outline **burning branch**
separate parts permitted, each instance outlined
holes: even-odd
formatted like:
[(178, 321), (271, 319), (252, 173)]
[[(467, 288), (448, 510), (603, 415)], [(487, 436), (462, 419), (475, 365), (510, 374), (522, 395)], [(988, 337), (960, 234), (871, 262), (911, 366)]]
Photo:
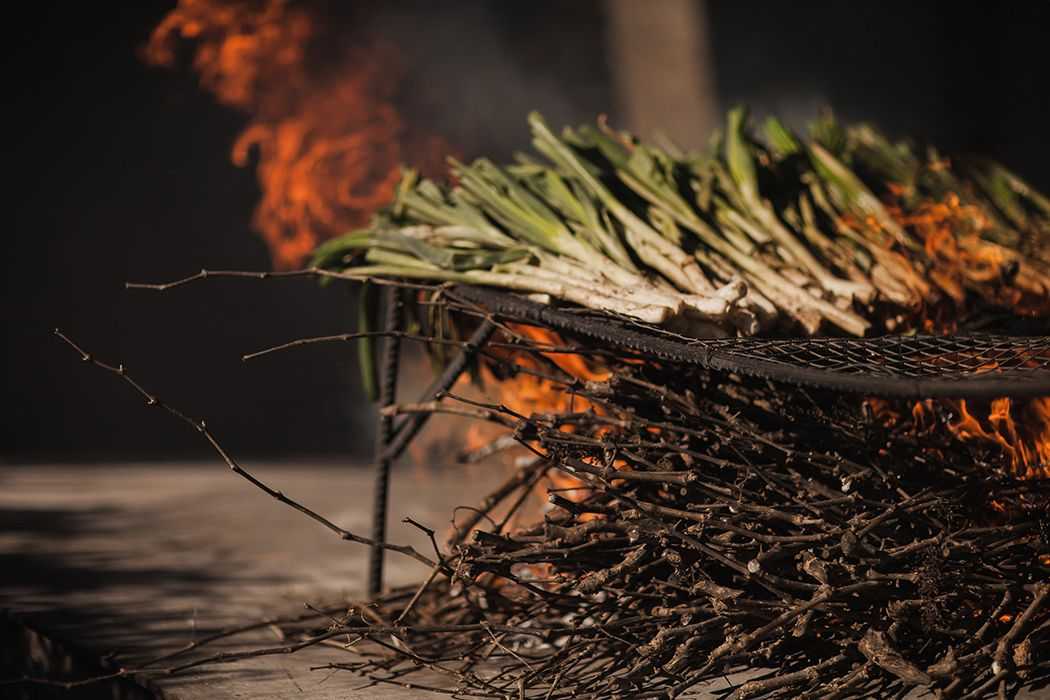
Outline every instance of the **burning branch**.
[[(410, 606), (379, 600), (384, 616), (400, 619), (406, 647), (332, 666), (362, 673), (375, 683), (411, 681), (411, 669), (451, 655), (464, 661), (448, 677), (452, 685), (425, 689), (486, 697), (673, 697), (722, 674), (767, 665), (776, 673), (736, 688), (731, 697), (853, 697), (894, 694), (919, 685), (951, 697), (1026, 686), (1050, 672), (1045, 654), (1048, 620), (1044, 558), (1050, 546), (1037, 524), (1049, 518), (1047, 482), (1004, 482), (990, 476), (975, 457), (959, 450), (948, 468), (935, 458), (954, 439), (947, 431), (915, 440), (906, 421), (876, 434), (848, 403), (817, 394), (800, 407), (799, 394), (770, 392), (764, 385), (695, 374), (671, 384), (665, 368), (607, 360), (608, 379), (575, 388), (601, 411), (513, 416), (514, 434), (547, 458), (536, 467), (523, 468), (486, 499), (454, 536), (458, 572), (478, 585), (470, 589), (431, 580), (414, 592)], [(483, 528), (487, 513), (535, 480), (536, 470), (561, 469), (588, 486), (577, 501), (551, 493), (553, 508), (541, 522), (512, 531), (503, 530), (509, 514)], [(481, 403), (468, 414), (488, 421), (499, 405)], [(405, 406), (413, 411), (449, 410), (439, 404)]]

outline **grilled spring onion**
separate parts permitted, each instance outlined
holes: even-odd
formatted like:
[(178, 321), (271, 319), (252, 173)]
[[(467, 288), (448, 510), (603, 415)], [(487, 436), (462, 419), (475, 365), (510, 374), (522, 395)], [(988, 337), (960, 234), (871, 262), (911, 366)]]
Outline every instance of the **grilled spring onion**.
[(950, 197), (956, 206), (971, 207), (985, 225), (965, 231), (968, 252), (994, 252), (1023, 294), (1050, 297), (1050, 271), (1038, 254), (1050, 231), (1050, 209), (1045, 198), (999, 165), (979, 163), (955, 170), (933, 151), (919, 155), (907, 144), (893, 144), (868, 125), (846, 128), (825, 116), (815, 122), (807, 140), (773, 118), (766, 121), (763, 140), (751, 130), (745, 110), (735, 108), (708, 153), (690, 154), (655, 147), (599, 123), (554, 133), (538, 113), (528, 116), (537, 157), (522, 155), (514, 165), (500, 166), (486, 159), (450, 163), (457, 185), (442, 186), (406, 169), (393, 203), (366, 228), (326, 242), (315, 251), (314, 264), (363, 278), (380, 277), (485, 285), (539, 295), (641, 321), (696, 333), (752, 334), (778, 323), (794, 322), (811, 335), (828, 326), (858, 337), (867, 333), (880, 303), (909, 310), (989, 284), (987, 271), (944, 270), (945, 261), (908, 217)]

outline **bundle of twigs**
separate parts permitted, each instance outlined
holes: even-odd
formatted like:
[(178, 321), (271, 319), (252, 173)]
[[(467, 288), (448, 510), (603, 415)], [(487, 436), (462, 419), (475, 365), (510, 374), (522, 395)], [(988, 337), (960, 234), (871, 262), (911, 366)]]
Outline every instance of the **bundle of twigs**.
[(823, 327), (858, 336), (927, 319), (927, 309), (947, 300), (962, 305), (968, 292), (1021, 309), (1025, 304), (1045, 305), (1050, 292), (1050, 266), (1044, 243), (1050, 230), (1050, 201), (994, 163), (951, 163), (935, 152), (892, 143), (868, 125), (844, 128), (829, 117), (818, 120), (805, 140), (771, 117), (762, 136), (750, 128), (744, 110), (736, 109), (706, 153), (689, 154), (648, 144), (600, 123), (554, 133), (537, 113), (530, 116), (534, 147), (543, 159), (520, 155), (518, 163), (502, 167), (482, 158), (468, 165), (453, 161), (454, 187), (444, 187), (406, 171), (394, 203), (367, 228), (330, 241), (317, 250), (314, 264), (358, 276), (458, 282), (497, 287), (562, 301), (702, 335), (757, 332), (785, 324), (813, 334)]
[[(347, 651), (348, 658), (324, 668), (353, 670), (371, 680), (462, 697), (521, 698), (659, 698), (685, 696), (709, 683), (728, 698), (818, 698), (903, 697), (914, 690), (945, 698), (1008, 697), (1019, 688), (1038, 689), (1050, 682), (1050, 480), (1011, 480), (995, 444), (962, 446), (942, 425), (953, 418), (951, 405), (929, 404), (915, 421), (908, 406), (860, 405), (853, 399), (624, 358), (592, 348), (541, 343), (514, 327), (503, 326), (498, 337), (478, 351), (492, 371), (504, 377), (525, 374), (573, 396), (568, 412), (526, 415), (504, 406), (446, 394), (442, 400), (390, 405), (387, 415), (445, 413), (504, 426), (533, 456), (475, 508), (465, 510), (445, 549), (430, 531), (435, 554), (372, 540), (347, 530), (266, 484), (236, 463), (207, 427), (151, 394), (120, 365), (104, 364), (61, 334), (82, 359), (122, 379), (150, 406), (159, 406), (201, 434), (234, 473), (348, 541), (382, 547), (432, 567), (425, 582), (348, 608), (327, 608), (281, 620), (258, 621), (209, 636), (134, 667), (71, 683), (34, 678), (17, 681), (73, 687), (129, 675), (167, 674), (325, 645)], [(285, 629), (280, 645), (207, 653), (207, 645), (276, 623)], [(535, 525), (517, 526), (514, 518), (555, 472), (576, 480), (548, 490), (549, 510)], [(553, 360), (562, 353), (583, 354), (599, 364), (606, 379), (582, 381)]]
[[(426, 685), (411, 675), (425, 666), (446, 680), (430, 688), (459, 696), (540, 698), (675, 697), (741, 669), (768, 669), (726, 692), (729, 697), (882, 697), (924, 689), (945, 697), (979, 697), (1043, 683), (1050, 674), (1050, 516), (1046, 481), (1010, 481), (996, 456), (959, 443), (943, 425), (950, 405), (934, 407), (921, 426), (902, 420), (886, 425), (854, 401), (634, 361), (598, 347), (544, 348), (506, 328), (529, 364), (490, 348), (481, 355), (497, 377), (531, 372), (579, 397), (578, 411), (528, 416), (498, 404), (435, 402), (387, 407), (386, 413), (449, 413), (502, 424), (536, 456), (459, 525), (430, 578), (420, 588), (392, 594), (321, 634), (351, 633), (351, 654), (367, 639), (380, 645), (341, 667), (364, 673), (375, 682)], [(464, 283), (506, 289), (696, 334), (831, 331), (857, 335), (894, 330), (950, 331), (962, 311), (990, 302), (1017, 316), (1048, 311), (1050, 267), (1042, 244), (1050, 230), (1050, 202), (996, 164), (945, 161), (936, 151), (891, 143), (868, 125), (846, 128), (824, 117), (805, 140), (770, 118), (760, 139), (737, 109), (706, 154), (688, 154), (647, 144), (600, 124), (554, 134), (537, 114), (529, 117), (539, 161), (525, 155), (513, 166), (454, 163), (457, 186), (445, 188), (407, 173), (393, 206), (366, 229), (320, 247), (314, 262), (343, 276)], [(543, 478), (557, 471), (578, 480), (574, 488), (549, 490), (550, 509), (539, 524), (514, 530), (509, 523)], [(610, 373), (607, 382), (582, 381), (549, 362), (551, 352), (601, 353)]]
[[(526, 417), (498, 404), (443, 402), (394, 406), (389, 413), (449, 412), (506, 426), (536, 456), (459, 524), (432, 577), (417, 590), (396, 591), (372, 606), (355, 609), (321, 635), (350, 634), (345, 649), (356, 657), (334, 667), (361, 672), (374, 681), (435, 690), (459, 697), (528, 698), (673, 698), (711, 682), (731, 698), (892, 697), (922, 688), (944, 698), (983, 697), (1047, 683), (1050, 674), (1050, 483), (1005, 479), (994, 451), (966, 450), (935, 422), (950, 419), (944, 407), (921, 427), (903, 419), (886, 425), (850, 400), (697, 373), (686, 378), (651, 364), (615, 364), (607, 382), (577, 382), (535, 352), (536, 363), (511, 362), (504, 351), (487, 357), (506, 372), (526, 370), (574, 393), (583, 411)], [(540, 482), (555, 470), (579, 482), (549, 490), (550, 508), (540, 523), (515, 530), (507, 524)], [(746, 668), (754, 672), (735, 687), (723, 677)]]

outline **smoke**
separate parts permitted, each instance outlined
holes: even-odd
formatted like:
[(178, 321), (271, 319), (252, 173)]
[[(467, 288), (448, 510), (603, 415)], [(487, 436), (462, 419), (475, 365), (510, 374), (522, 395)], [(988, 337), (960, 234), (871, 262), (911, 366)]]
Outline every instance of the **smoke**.
[(529, 144), (525, 116), (532, 110), (540, 110), (552, 124), (570, 124), (593, 120), (596, 114), (611, 112), (614, 102), (604, 45), (605, 37), (600, 2), (584, 1), (570, 3), (545, 1), (526, 3), (459, 2), (455, 3), (407, 2), (375, 6), (364, 29), (397, 45), (407, 69), (405, 119), (423, 124), (449, 141), (467, 157), (483, 155), (496, 159), (506, 159)]

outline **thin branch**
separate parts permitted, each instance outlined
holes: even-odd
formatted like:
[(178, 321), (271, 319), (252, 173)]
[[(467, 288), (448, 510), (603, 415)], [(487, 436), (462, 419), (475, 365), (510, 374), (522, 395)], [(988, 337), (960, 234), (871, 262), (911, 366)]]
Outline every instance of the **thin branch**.
[(419, 553), (412, 546), (387, 544), (378, 545), (371, 539), (354, 533), (338, 526), (323, 516), (287, 496), (281, 491), (272, 488), (243, 468), (230, 456), (207, 427), (205, 421), (193, 419), (179, 410), (165, 403), (145, 389), (128, 374), (123, 364), (112, 365), (99, 361), (59, 330), (55, 328), (54, 333), (81, 356), (81, 360), (116, 375), (129, 385), (144, 399), (147, 406), (159, 407), (200, 433), (230, 470), (276, 500), (297, 510), (345, 540), (373, 547), (379, 546), (412, 558), (429, 567), (435, 566), (436, 562)]
[(424, 343), (430, 345), (445, 345), (463, 347), (468, 344), (464, 341), (459, 341), (431, 336), (425, 336), (402, 331), (369, 331), (300, 338), (243, 355), (241, 360), (246, 361), (298, 347), (316, 344), (335, 342), (347, 342), (353, 340), (365, 338), (395, 338)]
[[(314, 267), (295, 270), (283, 271), (203, 270), (198, 273), (166, 283), (126, 282), (125, 289), (165, 291), (208, 279), (227, 278), (261, 280), (311, 277), (336, 279), (359, 282), (367, 279), (359, 274), (340, 272)], [(372, 283), (397, 287), (434, 290), (446, 285), (422, 284), (384, 278), (366, 278)]]

